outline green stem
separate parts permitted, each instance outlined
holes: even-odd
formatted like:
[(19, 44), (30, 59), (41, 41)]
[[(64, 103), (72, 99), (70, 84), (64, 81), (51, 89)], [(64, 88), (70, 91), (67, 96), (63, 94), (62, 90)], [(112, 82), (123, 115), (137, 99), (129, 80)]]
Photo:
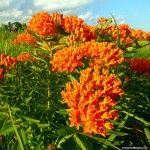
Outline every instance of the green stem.
[(14, 121), (12, 117), (11, 111), (8, 105), (9, 112), (10, 118), (10, 119), (12, 123), (12, 125), (13, 127), (18, 140), (20, 147), (21, 150), (24, 150), (23, 144), (21, 140), (20, 136), (15, 125)]
[[(49, 64), (48, 78), (48, 110), (50, 107), (50, 101), (49, 101), (51, 94), (51, 65)], [(52, 50), (50, 50), (50, 61), (52, 59), (53, 55)]]
[(51, 71), (49, 69), (48, 74), (48, 110), (50, 107), (50, 103), (49, 99), (51, 95), (50, 83), (50, 79)]

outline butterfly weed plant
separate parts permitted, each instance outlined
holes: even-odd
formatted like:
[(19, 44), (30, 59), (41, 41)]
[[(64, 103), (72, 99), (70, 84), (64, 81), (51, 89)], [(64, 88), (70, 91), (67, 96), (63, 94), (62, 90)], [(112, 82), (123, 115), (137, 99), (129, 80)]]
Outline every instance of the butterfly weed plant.
[[(60, 13), (54, 12), (50, 14), (47, 12), (40, 12), (32, 16), (24, 33), (15, 34), (9, 39), (10, 43), (3, 41), (0, 51), (0, 149), (23, 150), (30, 149), (43, 150), (68, 149), (81, 150), (119, 149), (130, 146), (148, 148), (150, 140), (149, 123), (150, 96), (149, 92), (150, 86), (150, 59), (144, 57), (150, 54), (148, 50), (146, 51), (147, 55), (141, 52), (145, 47), (149, 48), (150, 38), (150, 33), (140, 30), (136, 30), (125, 24), (117, 25), (114, 17), (110, 18), (98, 18), (98, 25), (92, 26), (87, 25), (84, 20), (76, 16), (64, 16)], [(137, 52), (140, 47), (140, 53)]]

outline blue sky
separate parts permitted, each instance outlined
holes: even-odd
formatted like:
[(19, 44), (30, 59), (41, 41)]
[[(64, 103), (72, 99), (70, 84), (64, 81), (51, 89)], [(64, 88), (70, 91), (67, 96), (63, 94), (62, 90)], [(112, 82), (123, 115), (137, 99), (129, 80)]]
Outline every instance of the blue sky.
[(99, 17), (111, 17), (110, 13), (112, 13), (116, 19), (119, 25), (121, 23), (126, 23), (130, 25), (131, 28), (140, 29), (144, 30), (145, 31), (150, 31), (150, 0), (18, 0), (0, 0), (0, 24), (5, 23), (18, 21), (19, 22), (24, 22), (28, 23), (32, 16), (34, 14), (41, 11), (46, 11), (50, 13), (54, 11), (60, 12), (64, 14), (65, 15), (76, 15), (84, 19), (87, 24), (91, 25), (96, 24), (96, 22)]

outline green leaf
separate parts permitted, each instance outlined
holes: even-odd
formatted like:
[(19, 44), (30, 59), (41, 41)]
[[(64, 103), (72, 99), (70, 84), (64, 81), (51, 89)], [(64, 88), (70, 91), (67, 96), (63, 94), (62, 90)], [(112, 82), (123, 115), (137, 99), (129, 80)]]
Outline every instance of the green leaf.
[(37, 39), (41, 39), (41, 36), (36, 33), (32, 31), (28, 30), (27, 32)]
[(5, 112), (0, 112), (0, 118), (5, 116), (6, 117), (7, 116), (8, 118), (8, 114)]
[[(4, 135), (14, 132), (14, 127), (10, 126), (12, 127), (1, 129), (0, 131), (0, 135)], [(15, 125), (16, 128), (20, 127), (18, 126), (20, 125)]]
[(57, 113), (62, 114), (70, 114), (65, 110), (67, 109), (61, 109), (58, 111), (56, 111)]
[(66, 43), (66, 40), (67, 36), (63, 36), (59, 41), (59, 42)]
[(75, 133), (79, 132), (78, 131), (75, 127), (66, 127), (59, 129), (57, 132), (59, 136), (64, 136), (69, 135)]
[(28, 103), (32, 98), (33, 97), (29, 97), (25, 99), (25, 102)]
[(124, 113), (129, 115), (129, 116), (134, 118), (145, 124), (145, 126), (150, 126), (150, 123), (149, 122), (144, 120), (144, 119), (137, 116), (131, 113), (125, 111), (121, 111)]
[(58, 41), (60, 37), (60, 35), (56, 34), (54, 35), (52, 35), (44, 38), (43, 40), (46, 41)]
[(146, 136), (149, 143), (150, 145), (150, 133), (148, 129), (148, 128), (145, 127), (144, 130)]
[(50, 99), (50, 101), (54, 107), (60, 110), (63, 109), (67, 109), (69, 107), (66, 105), (62, 104), (55, 99)]
[[(124, 133), (119, 131), (116, 131), (105, 129), (108, 133), (113, 134), (115, 134), (117, 136), (124, 136), (128, 135), (128, 133)], [(118, 126), (118, 130), (120, 128), (120, 129), (124, 126), (121, 127), (122, 126)], [(121, 123), (122, 123), (122, 122), (121, 121)], [(117, 129), (116, 128), (116, 130), (117, 130)]]
[[(111, 147), (118, 150), (122, 150), (113, 144), (110, 144), (112, 143), (106, 140), (106, 139), (95, 136), (92, 136), (90, 137), (98, 141), (99, 142), (104, 144), (105, 146), (106, 144), (106, 147), (110, 146)], [(103, 149), (105, 148), (104, 146)]]
[(41, 128), (45, 128), (50, 126), (50, 124), (38, 124), (38, 127)]
[(71, 81), (74, 80), (76, 80), (74, 76), (71, 74), (67, 75), (69, 76)]
[(16, 75), (8, 73), (4, 75), (8, 78), (10, 78), (17, 76)]
[(8, 106), (10, 117), (10, 121), (11, 119), (12, 125), (13, 127), (18, 140), (20, 147), (21, 150), (24, 150), (24, 147), (20, 136), (15, 124), (14, 120), (13, 120), (10, 108)]
[(109, 18), (106, 23), (102, 26), (102, 29), (106, 29), (108, 25), (112, 23), (112, 18)]
[[(40, 122), (40, 120), (38, 120), (31, 118), (26, 117), (22, 117), (21, 119), (26, 121), (30, 123), (34, 123), (39, 124)], [(19, 119), (15, 120), (18, 121), (19, 121)]]
[(82, 150), (92, 150), (92, 146), (88, 144), (90, 143), (87, 139), (83, 138), (83, 136), (75, 134), (73, 134), (73, 137), (76, 142), (81, 149)]
[(62, 45), (57, 45), (50, 49), (51, 51), (55, 51), (61, 49), (63, 49), (61, 48), (68, 46), (65, 44), (60, 44)]
[(72, 133), (71, 135), (67, 135), (61, 139), (57, 145), (57, 148), (61, 148), (61, 145), (64, 143), (74, 135)]
[(26, 137), (26, 133), (24, 129), (22, 127), (21, 129), (17, 131), (19, 132), (23, 145), (25, 146), (27, 142)]
[(120, 49), (121, 44), (120, 43), (120, 37), (119, 30), (116, 20), (112, 14), (111, 15), (115, 23), (117, 31), (117, 45)]

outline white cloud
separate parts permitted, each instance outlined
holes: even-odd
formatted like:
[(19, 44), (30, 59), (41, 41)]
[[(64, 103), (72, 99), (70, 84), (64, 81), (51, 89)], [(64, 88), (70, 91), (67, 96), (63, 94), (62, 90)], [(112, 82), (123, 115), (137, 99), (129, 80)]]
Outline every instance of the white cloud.
[(125, 20), (121, 20), (123, 21), (119, 22), (119, 24), (125, 24), (126, 23)]
[(120, 15), (119, 15), (115, 18), (118, 24), (124, 24), (125, 23), (124, 16)]
[[(88, 22), (95, 21), (95, 20), (93, 17), (94, 14), (93, 14), (92, 10), (87, 11), (86, 8), (87, 7), (90, 5), (91, 5), (97, 0), (18, 0), (0, 0), (0, 23), (14, 22), (18, 21), (19, 22), (27, 22), (27, 24), (29, 20), (32, 16), (34, 14), (41, 11), (46, 11), (50, 13), (56, 11), (62, 13), (63, 13), (64, 16), (68, 15), (72, 15), (81, 16)], [(100, 2), (104, 0), (99, 0)]]
[(89, 4), (93, 2), (93, 0), (87, 0), (89, 1), (85, 0), (50, 0), (52, 1), (46, 0), (33, 0), (35, 5), (35, 7), (40, 7), (44, 10), (52, 12), (53, 11), (64, 11), (78, 8)]
[(91, 11), (89, 11), (84, 14), (79, 15), (80, 18), (84, 19), (85, 22), (89, 25), (96, 24), (97, 23), (97, 19), (100, 18), (98, 16), (94, 16), (93, 12)]

